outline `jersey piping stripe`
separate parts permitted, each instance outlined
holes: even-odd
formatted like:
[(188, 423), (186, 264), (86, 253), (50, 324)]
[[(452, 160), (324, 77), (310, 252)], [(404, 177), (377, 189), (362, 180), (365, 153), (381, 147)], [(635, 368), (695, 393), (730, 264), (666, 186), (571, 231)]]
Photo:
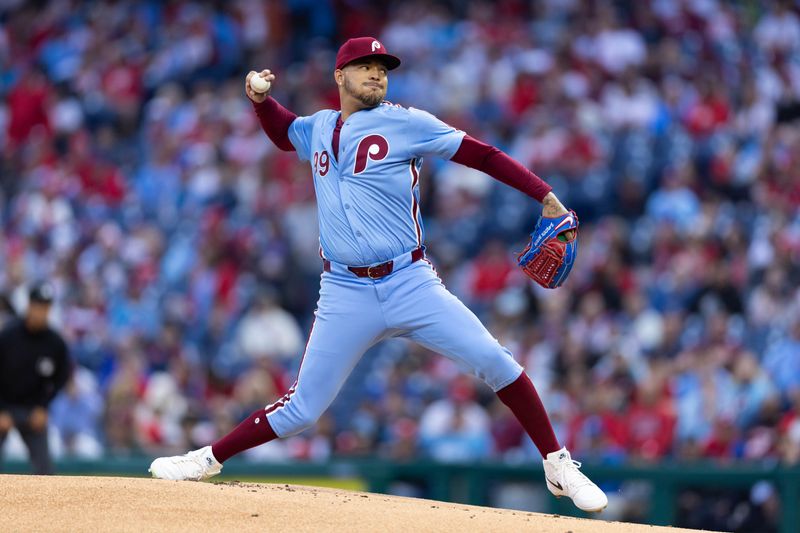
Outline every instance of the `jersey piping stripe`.
[(422, 245), (421, 228), (418, 219), (419, 207), (414, 191), (418, 183), (419, 178), (416, 166), (416, 158), (413, 158), (410, 162), (410, 169), (412, 177), (411, 191), (412, 201), (412, 212), (411, 212), (415, 227), (417, 242), (418, 247)]
[(307, 341), (298, 370), (298, 377), (285, 395), (275, 402), (265, 407), (265, 415), (269, 415), (290, 402), (292, 396), (295, 392), (298, 384), (300, 371), (302, 370), (302, 366), (307, 352), (316, 322), (316, 315), (311, 327)]
[(432, 262), (426, 257), (423, 260), (429, 264), (434, 273), (442, 284), (444, 286), (443, 280), (442, 279)]

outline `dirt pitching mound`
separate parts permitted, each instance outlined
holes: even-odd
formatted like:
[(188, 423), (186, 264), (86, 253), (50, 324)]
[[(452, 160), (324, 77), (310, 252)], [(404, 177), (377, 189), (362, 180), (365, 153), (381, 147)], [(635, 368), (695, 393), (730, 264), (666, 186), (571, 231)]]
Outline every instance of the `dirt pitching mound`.
[(422, 531), (471, 531), (511, 533), (519, 531), (593, 533), (645, 531), (651, 533), (686, 531), (678, 529), (586, 520), (564, 517), (349, 491), (310, 487), (230, 482), (215, 484), (128, 478), (82, 477), (50, 477), (1, 475), (0, 480), (0, 498), (3, 508), (0, 518), (0, 531), (103, 532), (129, 532), (170, 531), (181, 532), (220, 531), (241, 533), (270, 531), (317, 532), (393, 531), (406, 533)]

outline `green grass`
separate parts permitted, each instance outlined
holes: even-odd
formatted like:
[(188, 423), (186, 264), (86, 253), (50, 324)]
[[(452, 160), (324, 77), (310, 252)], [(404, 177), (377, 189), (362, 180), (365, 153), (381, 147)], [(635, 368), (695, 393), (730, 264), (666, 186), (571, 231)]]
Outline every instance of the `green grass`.
[(367, 484), (362, 480), (358, 478), (341, 478), (319, 477), (286, 477), (236, 476), (223, 474), (216, 478), (214, 478), (214, 482), (225, 482), (236, 481), (252, 483), (285, 484), (307, 486), (321, 487), (341, 489), (355, 491), (363, 491), (367, 490)]

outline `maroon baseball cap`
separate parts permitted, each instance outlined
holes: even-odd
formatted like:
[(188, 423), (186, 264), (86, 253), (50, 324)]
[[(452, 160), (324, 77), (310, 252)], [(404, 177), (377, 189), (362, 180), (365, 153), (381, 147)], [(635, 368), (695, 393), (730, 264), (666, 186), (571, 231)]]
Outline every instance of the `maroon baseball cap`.
[(386, 49), (381, 42), (372, 37), (360, 37), (350, 39), (341, 46), (337, 54), (336, 63), (336, 69), (341, 69), (349, 63), (362, 58), (373, 57), (384, 62), (388, 70), (396, 69), (401, 63), (399, 58), (388, 53)]

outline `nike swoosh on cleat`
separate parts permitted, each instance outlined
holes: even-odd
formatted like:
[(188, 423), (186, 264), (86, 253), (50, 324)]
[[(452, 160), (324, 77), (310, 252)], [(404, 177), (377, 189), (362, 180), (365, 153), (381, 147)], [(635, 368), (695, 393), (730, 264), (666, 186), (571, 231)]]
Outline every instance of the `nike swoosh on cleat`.
[(546, 478), (549, 483), (550, 483), (559, 490), (562, 490), (563, 492), (563, 488), (561, 484), (559, 483), (554, 482), (548, 478)]

